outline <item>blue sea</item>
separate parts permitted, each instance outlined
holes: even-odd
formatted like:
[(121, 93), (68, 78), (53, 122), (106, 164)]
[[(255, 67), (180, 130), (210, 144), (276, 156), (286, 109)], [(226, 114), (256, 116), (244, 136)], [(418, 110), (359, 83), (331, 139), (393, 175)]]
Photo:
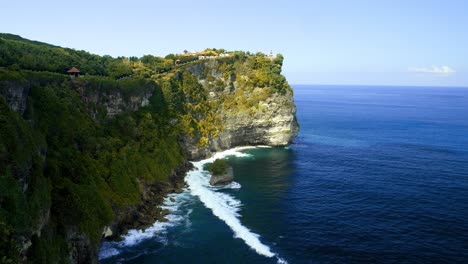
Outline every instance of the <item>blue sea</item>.
[(235, 182), (222, 188), (209, 187), (209, 175), (203, 168), (214, 159), (194, 163), (198, 170), (188, 173), (186, 180), (188, 186), (183, 193), (170, 195), (162, 206), (170, 211), (167, 223), (157, 223), (143, 231), (131, 231), (119, 242), (105, 242), (100, 251), (100, 263), (468, 263), (468, 88), (432, 87), (326, 86), (303, 86), (295, 85), (294, 89), (298, 120), (301, 126), (299, 135), (291, 146), (280, 148), (239, 148), (216, 154), (216, 158), (225, 158), (233, 168)]

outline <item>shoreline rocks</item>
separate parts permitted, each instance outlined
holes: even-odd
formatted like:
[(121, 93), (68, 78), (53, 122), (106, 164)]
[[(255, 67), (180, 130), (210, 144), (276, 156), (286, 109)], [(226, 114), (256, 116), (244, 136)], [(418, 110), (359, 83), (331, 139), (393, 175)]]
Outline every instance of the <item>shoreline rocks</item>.
[(139, 205), (130, 207), (117, 213), (113, 223), (108, 228), (107, 233), (113, 232), (111, 236), (103, 236), (103, 239), (108, 240), (118, 240), (121, 235), (126, 233), (131, 229), (144, 229), (151, 226), (158, 220), (164, 222), (168, 220), (164, 217), (168, 214), (167, 210), (163, 210), (159, 207), (162, 203), (165, 196), (170, 193), (181, 193), (184, 186), (184, 178), (187, 172), (193, 169), (193, 164), (187, 161), (179, 166), (172, 174), (170, 177), (170, 181), (165, 183), (155, 183), (143, 186), (144, 192), (142, 195), (142, 201)]
[(226, 173), (222, 174), (213, 174), (210, 179), (210, 185), (214, 186), (225, 185), (231, 183), (233, 180), (233, 168), (229, 166), (227, 169)]

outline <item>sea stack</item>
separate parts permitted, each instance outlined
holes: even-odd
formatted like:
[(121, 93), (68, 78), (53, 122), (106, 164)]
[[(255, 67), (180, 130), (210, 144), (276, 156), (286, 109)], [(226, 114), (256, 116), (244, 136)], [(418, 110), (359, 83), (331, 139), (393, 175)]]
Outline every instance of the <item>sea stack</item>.
[(223, 185), (231, 183), (233, 180), (233, 170), (224, 159), (216, 159), (213, 163), (209, 165), (208, 170), (212, 175), (210, 179), (210, 184), (214, 186), (217, 185)]
[(211, 178), (210, 179), (210, 185), (214, 186), (225, 185), (231, 183), (233, 180), (233, 168), (229, 166), (226, 170), (226, 172), (221, 174), (212, 174)]

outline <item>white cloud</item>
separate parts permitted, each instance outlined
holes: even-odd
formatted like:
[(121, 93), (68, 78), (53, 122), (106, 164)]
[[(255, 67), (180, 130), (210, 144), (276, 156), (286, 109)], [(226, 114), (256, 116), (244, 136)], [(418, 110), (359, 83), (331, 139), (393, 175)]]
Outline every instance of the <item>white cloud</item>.
[(432, 74), (439, 75), (450, 75), (455, 73), (456, 71), (448, 66), (447, 66), (443, 66), (422, 67), (412, 67), (408, 69), (409, 72), (418, 73)]

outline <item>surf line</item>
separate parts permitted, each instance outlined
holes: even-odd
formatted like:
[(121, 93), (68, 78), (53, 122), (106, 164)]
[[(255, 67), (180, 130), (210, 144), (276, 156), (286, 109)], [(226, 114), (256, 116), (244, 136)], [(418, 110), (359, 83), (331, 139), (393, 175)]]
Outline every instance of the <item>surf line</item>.
[(259, 254), (270, 258), (276, 256), (278, 263), (288, 263), (282, 259), (275, 253), (271, 251), (269, 247), (261, 242), (259, 238), (260, 236), (250, 230), (241, 223), (239, 217), (241, 202), (230, 195), (222, 192), (217, 192), (212, 188), (209, 187), (209, 180), (210, 176), (208, 172), (203, 169), (204, 165), (220, 158), (224, 158), (228, 156), (245, 157), (252, 156), (248, 154), (239, 151), (256, 147), (240, 147), (216, 153), (213, 157), (196, 162), (192, 162), (196, 169), (189, 172), (185, 178), (189, 190), (192, 195), (198, 197), (205, 207), (209, 208), (215, 216), (227, 224), (234, 233), (234, 237), (242, 239), (249, 247)]

